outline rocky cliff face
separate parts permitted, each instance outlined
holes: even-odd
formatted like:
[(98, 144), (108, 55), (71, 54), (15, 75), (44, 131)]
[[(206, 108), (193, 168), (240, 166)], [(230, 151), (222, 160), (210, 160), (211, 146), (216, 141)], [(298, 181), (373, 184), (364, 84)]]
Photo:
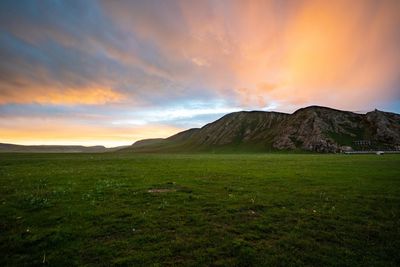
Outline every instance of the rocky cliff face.
[(299, 148), (303, 150), (322, 152), (332, 152), (339, 151), (342, 146), (346, 145), (350, 146), (353, 140), (363, 139), (361, 132), (363, 127), (360, 124), (363, 118), (363, 115), (350, 112), (336, 110), (323, 107), (310, 107), (301, 109), (290, 115), (279, 130), (280, 134), (274, 141), (273, 146), (278, 149), (294, 149)]
[(248, 112), (237, 112), (226, 115), (218, 120), (198, 129), (191, 129), (162, 140), (156, 143), (143, 146), (143, 141), (125, 150), (128, 151), (203, 151), (220, 149), (270, 151), (275, 150), (298, 150), (320, 152), (338, 152), (344, 149), (359, 149), (374, 148), (397, 149), (400, 145), (400, 115), (375, 110), (366, 114), (360, 114), (323, 107), (313, 106), (297, 110), (292, 114), (256, 111)]
[(400, 145), (400, 115), (398, 114), (384, 112), (376, 110), (375, 111), (367, 113), (364, 119), (365, 126), (369, 131), (370, 136), (372, 140), (386, 144), (390, 146), (394, 144)]

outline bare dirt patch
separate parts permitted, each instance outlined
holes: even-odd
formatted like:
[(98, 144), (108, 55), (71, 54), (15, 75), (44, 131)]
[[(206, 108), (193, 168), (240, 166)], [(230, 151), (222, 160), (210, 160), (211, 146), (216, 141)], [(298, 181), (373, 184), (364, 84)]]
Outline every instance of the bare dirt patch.
[(173, 192), (177, 191), (174, 189), (150, 189), (146, 192), (151, 193), (162, 193)]

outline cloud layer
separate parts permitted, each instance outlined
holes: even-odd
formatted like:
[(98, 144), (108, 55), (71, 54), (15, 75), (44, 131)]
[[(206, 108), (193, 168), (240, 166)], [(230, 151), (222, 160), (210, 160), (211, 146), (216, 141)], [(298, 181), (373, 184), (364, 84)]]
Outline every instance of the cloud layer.
[[(227, 112), (243, 109), (269, 109), (288, 111), (310, 104), (325, 105), (343, 109), (367, 111), (377, 107), (399, 112), (400, 88), (400, 2), (395, 0), (369, 1), (320, 1), (316, 0), (296, 1), (151, 1), (0, 1), (0, 142), (28, 142), (64, 139), (63, 128), (82, 129), (69, 137), (71, 141), (81, 142), (78, 133), (87, 136), (93, 135), (93, 140), (105, 144), (116, 144), (112, 133), (120, 131), (132, 136), (131, 141), (151, 136), (156, 132), (164, 136), (188, 127), (198, 126)], [(60, 130), (52, 129), (35, 137), (28, 135), (36, 129), (48, 129), (46, 120), (57, 120)], [(118, 144), (131, 143), (124, 139)]]

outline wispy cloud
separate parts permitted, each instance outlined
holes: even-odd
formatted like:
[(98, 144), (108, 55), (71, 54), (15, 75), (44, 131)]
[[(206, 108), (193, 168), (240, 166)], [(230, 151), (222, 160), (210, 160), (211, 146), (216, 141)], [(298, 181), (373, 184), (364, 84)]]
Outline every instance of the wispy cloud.
[[(352, 110), (368, 110), (378, 107), (400, 111), (400, 56), (398, 52), (400, 40), (400, 2), (395, 0), (335, 1), (310, 0), (290, 1), (171, 1), (95, 1), (0, 1), (0, 118), (3, 140), (12, 141), (19, 131), (29, 133), (8, 122), (16, 118), (25, 119), (29, 128), (28, 118), (61, 118), (83, 128), (81, 133), (91, 133), (90, 128), (111, 129), (118, 127), (158, 127), (178, 130), (200, 125), (225, 113), (242, 109), (268, 109), (288, 111), (310, 104), (317, 104)], [(36, 120), (42, 126), (47, 124), (46, 120)], [(37, 135), (39, 141), (51, 136), (44, 134), (42, 139)]]

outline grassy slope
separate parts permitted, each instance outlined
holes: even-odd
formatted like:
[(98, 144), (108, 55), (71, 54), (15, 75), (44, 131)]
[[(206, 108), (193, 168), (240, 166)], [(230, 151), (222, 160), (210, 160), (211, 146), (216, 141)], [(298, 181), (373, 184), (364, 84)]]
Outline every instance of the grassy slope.
[[(43, 260), (52, 266), (91, 265), (169, 265), (178, 264), (198, 266), (217, 265), (285, 265), (394, 266), (400, 264), (400, 157), (396, 155), (374, 156), (264, 154), (244, 155), (222, 155), (200, 154), (195, 155), (89, 154), (0, 154), (0, 265), (42, 265)], [(170, 188), (172, 192), (148, 193), (147, 189)]]
[[(165, 153), (169, 154), (174, 153), (186, 153), (184, 154), (193, 153), (235, 153), (233, 154), (242, 153), (261, 153), (276, 152), (281, 153), (286, 151), (279, 150), (272, 148), (272, 143), (268, 140), (260, 142), (247, 143), (243, 143), (239, 141), (230, 144), (214, 146), (199, 145), (188, 140), (188, 141), (179, 142), (168, 140), (164, 140), (161, 142), (140, 147), (129, 147), (118, 150), (118, 152), (125, 153), (133, 153), (131, 152), (140, 153)], [(299, 149), (297, 150), (293, 150), (290, 152), (301, 152), (306, 153), (309, 151), (303, 151)]]

